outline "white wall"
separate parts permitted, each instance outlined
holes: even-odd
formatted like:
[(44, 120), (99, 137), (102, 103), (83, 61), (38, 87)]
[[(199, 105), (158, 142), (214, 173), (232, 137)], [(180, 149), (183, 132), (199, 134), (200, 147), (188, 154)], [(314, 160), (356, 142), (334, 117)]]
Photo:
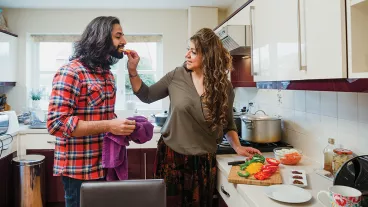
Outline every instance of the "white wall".
[(323, 149), (327, 144), (329, 138), (335, 138), (335, 142), (342, 147), (352, 150), (355, 154), (368, 154), (368, 93), (362, 93), (329, 92), (307, 91), (279, 90), (258, 89), (254, 96), (254, 88), (237, 88), (236, 94), (240, 100), (256, 102), (256, 109), (263, 109), (268, 115), (275, 116), (280, 116), (283, 121), (284, 133), (283, 139), (297, 148), (300, 148), (305, 154), (322, 163), (322, 153)]
[[(182, 64), (187, 46), (188, 25), (187, 10), (92, 10), (55, 10), (49, 9), (45, 10), (39, 9), (5, 9), (4, 14), (7, 20), (10, 31), (18, 35), (18, 57), (17, 86), (7, 91), (9, 104), (17, 111), (21, 110), (29, 100), (26, 87), (30, 85), (30, 72), (29, 55), (26, 51), (29, 50), (27, 39), (28, 35), (32, 33), (43, 33), (47, 34), (52, 33), (81, 33), (89, 22), (94, 18), (98, 16), (105, 15), (115, 16), (120, 19), (123, 29), (126, 34), (163, 34), (163, 68), (164, 74), (169, 71)], [(168, 108), (168, 100), (164, 100), (164, 108)]]
[(190, 7), (188, 10), (188, 38), (189, 38), (193, 35), (199, 30), (203, 28), (211, 28), (211, 29), (215, 28), (218, 24), (218, 8), (208, 7)]

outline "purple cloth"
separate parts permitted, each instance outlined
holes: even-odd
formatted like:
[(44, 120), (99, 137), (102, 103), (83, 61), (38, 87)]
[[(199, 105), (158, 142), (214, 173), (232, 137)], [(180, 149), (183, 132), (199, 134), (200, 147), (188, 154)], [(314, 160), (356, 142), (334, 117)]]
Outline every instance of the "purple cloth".
[(119, 180), (124, 180), (128, 179), (128, 163), (126, 146), (129, 146), (129, 142), (132, 141), (139, 144), (142, 144), (152, 139), (154, 126), (144, 117), (140, 116), (136, 116), (134, 117), (130, 117), (127, 119), (136, 121), (136, 127), (132, 134), (128, 136), (120, 135), (116, 135), (109, 133), (106, 134), (103, 141), (102, 162), (103, 167), (106, 168), (106, 181)]

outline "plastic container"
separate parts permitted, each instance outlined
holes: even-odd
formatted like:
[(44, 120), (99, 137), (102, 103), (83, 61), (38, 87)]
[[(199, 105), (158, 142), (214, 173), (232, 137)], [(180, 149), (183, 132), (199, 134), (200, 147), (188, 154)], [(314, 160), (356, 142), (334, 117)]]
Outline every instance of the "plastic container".
[(333, 155), (332, 166), (333, 174), (335, 175), (344, 163), (353, 158), (353, 154), (351, 150), (350, 150), (339, 148), (333, 150), (334, 154)]

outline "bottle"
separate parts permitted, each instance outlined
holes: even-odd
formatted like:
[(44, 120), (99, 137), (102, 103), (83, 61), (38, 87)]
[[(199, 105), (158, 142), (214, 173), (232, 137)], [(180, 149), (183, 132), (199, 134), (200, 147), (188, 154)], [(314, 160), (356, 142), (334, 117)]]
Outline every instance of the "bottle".
[(328, 141), (328, 145), (324, 148), (323, 152), (324, 156), (324, 167), (323, 169), (327, 171), (332, 173), (333, 172), (332, 168), (332, 164), (334, 152), (333, 151), (335, 148), (335, 140), (333, 138), (329, 138)]

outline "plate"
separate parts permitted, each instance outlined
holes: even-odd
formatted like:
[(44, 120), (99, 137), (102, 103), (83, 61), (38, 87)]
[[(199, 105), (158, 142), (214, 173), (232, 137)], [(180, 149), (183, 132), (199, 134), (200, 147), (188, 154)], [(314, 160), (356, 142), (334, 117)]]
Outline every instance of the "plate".
[[(307, 180), (306, 172), (303, 170), (291, 169), (289, 172), (289, 184), (292, 185), (300, 187), (306, 187), (308, 185)], [(304, 184), (294, 184), (294, 181), (297, 180), (298, 180), (302, 182)], [(299, 179), (294, 179), (293, 177), (295, 176), (300, 176), (301, 178)], [(300, 173), (302, 174), (296, 174), (292, 172), (296, 171)]]
[(289, 203), (303, 203), (309, 201), (312, 197), (312, 196), (308, 191), (296, 186), (283, 184), (281, 185), (273, 185), (265, 188), (265, 194), (272, 199), (282, 202)]

